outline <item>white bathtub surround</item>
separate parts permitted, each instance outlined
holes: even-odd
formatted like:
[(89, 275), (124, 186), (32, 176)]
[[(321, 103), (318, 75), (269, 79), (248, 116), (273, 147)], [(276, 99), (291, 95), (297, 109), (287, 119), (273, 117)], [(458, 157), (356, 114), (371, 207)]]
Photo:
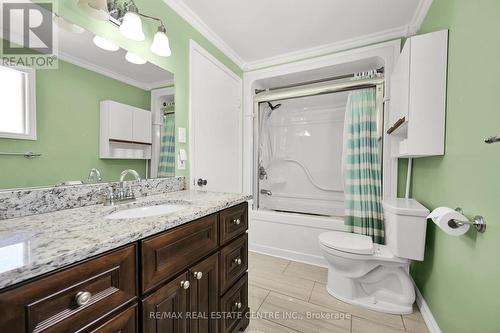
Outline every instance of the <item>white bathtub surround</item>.
[(408, 272), (410, 260), (423, 260), (426, 228), (426, 217), (429, 211), (414, 199), (387, 199), (383, 201), (386, 230), (386, 245), (374, 244), (370, 236), (338, 232), (334, 231), (321, 234), (318, 239), (325, 258), (328, 262), (328, 292), (333, 296), (346, 302), (364, 307), (372, 310), (395, 314), (405, 314), (412, 313), (415, 299), (415, 291), (413, 282)]
[[(98, 204), (98, 199), (101, 192), (111, 186), (118, 186), (117, 182), (100, 183), (70, 186), (61, 186), (8, 190), (0, 191), (0, 220), (37, 214), (47, 213), (64, 209), (68, 209)], [(125, 182), (132, 185), (137, 197), (170, 192), (183, 190), (185, 187), (185, 182), (184, 177), (173, 177), (169, 178), (144, 179), (137, 181)]]
[[(96, 205), (4, 220), (0, 225), (0, 257), (9, 259), (0, 261), (0, 288), (5, 287), (119, 247), (230, 207), (250, 199), (248, 195), (195, 191), (181, 191), (139, 198), (136, 202), (110, 206)], [(106, 219), (108, 215), (120, 210), (138, 207), (153, 206), (164, 204), (183, 205), (183, 209), (168, 214), (138, 218), (116, 219)]]
[(317, 240), (320, 234), (329, 231), (338, 231), (351, 232), (351, 227), (345, 226), (342, 217), (331, 217), (271, 211), (261, 209), (259, 210), (249, 210), (249, 249), (256, 252), (326, 267), (327, 263), (322, 253)]

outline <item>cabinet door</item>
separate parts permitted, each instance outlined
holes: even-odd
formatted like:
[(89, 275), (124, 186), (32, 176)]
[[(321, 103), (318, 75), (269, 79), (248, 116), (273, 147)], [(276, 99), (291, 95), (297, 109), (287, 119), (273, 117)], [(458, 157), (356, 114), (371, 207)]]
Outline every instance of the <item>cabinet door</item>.
[(219, 263), (218, 256), (218, 252), (190, 269), (191, 280), (190, 293), (190, 311), (192, 314), (192, 318), (190, 321), (190, 333), (213, 333), (217, 332), (218, 324), (215, 318), (211, 319), (213, 313), (218, 312), (218, 296), (219, 292), (218, 283), (218, 267)]
[(107, 101), (104, 103), (109, 103), (108, 107), (109, 119), (109, 138), (111, 139), (129, 141), (133, 141), (133, 129), (131, 125), (133, 121), (133, 110), (125, 105), (119, 103), (115, 103), (111, 101)]
[(151, 112), (142, 110), (134, 109), (133, 112), (133, 141), (137, 142), (146, 143), (152, 143), (152, 123)]
[[(161, 332), (170, 333), (185, 333), (187, 327), (186, 322), (187, 302), (189, 283), (188, 272), (181, 274), (181, 275), (152, 294), (143, 300), (143, 333), (157, 333)], [(188, 284), (186, 289), (186, 281)]]
[(406, 121), (408, 121), (410, 78), (410, 62), (411, 40), (408, 39), (399, 57), (391, 78), (390, 103), (390, 111), (389, 122), (391, 127), (400, 117), (406, 117)]

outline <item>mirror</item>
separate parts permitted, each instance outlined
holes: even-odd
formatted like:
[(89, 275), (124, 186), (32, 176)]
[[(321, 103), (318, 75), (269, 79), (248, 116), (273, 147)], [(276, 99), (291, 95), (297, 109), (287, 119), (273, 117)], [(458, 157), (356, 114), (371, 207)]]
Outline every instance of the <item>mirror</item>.
[(116, 181), (124, 169), (135, 169), (142, 178), (175, 176), (175, 91), (173, 74), (75, 25), (61, 17), (54, 16), (53, 20), (58, 31), (58, 63), (55, 69), (42, 69), (0, 64), (0, 189), (5, 189)]

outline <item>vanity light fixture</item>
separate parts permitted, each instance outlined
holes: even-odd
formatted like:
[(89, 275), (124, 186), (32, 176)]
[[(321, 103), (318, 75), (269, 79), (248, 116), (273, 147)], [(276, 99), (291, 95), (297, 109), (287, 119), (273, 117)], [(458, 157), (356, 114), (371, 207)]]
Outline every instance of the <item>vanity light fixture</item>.
[(78, 0), (78, 7), (90, 16), (96, 19), (106, 21), (110, 20), (110, 13), (108, 7), (107, 0)]
[(154, 54), (164, 57), (170, 56), (172, 52), (170, 48), (169, 41), (163, 21), (159, 18), (141, 13), (133, 0), (126, 1), (122, 3), (117, 0), (78, 0), (78, 6), (86, 13), (90, 16), (100, 20), (105, 20), (110, 22), (119, 28), (119, 32), (125, 37), (131, 40), (140, 42), (146, 40), (142, 24), (142, 18), (153, 20), (159, 23), (158, 29), (151, 44), (150, 49)]
[(120, 33), (125, 37), (135, 41), (144, 41), (145, 37), (144, 32), (142, 26), (142, 21), (139, 15), (138, 9), (132, 1), (127, 7), (127, 11), (124, 16), (122, 20), (121, 24), (119, 28)]
[(96, 35), (93, 39), (93, 43), (100, 48), (107, 51), (117, 51), (121, 48), (119, 46), (100, 36)]
[(162, 24), (158, 29), (158, 30), (155, 35), (154, 38), (153, 42), (150, 48), (151, 51), (157, 55), (167, 57), (171, 55), (171, 50), (169, 45), (169, 41), (168, 37), (166, 33), (166, 29)]
[(145, 64), (146, 62), (146, 60), (133, 53), (129, 52), (127, 52), (125, 56), (126, 60), (131, 63), (139, 65)]

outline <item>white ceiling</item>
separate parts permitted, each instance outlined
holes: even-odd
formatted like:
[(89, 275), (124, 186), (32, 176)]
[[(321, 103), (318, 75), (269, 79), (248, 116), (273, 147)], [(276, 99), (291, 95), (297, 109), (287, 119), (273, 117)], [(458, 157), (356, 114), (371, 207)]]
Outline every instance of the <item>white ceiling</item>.
[(292, 60), (302, 57), (307, 57), (308, 53), (344, 49), (404, 36), (417, 31), (432, 1), (431, 0), (250, 0), (163, 0), (199, 30), (241, 66), (252, 67), (260, 67), (280, 62), (286, 57)]
[(59, 58), (85, 68), (99, 73), (140, 88), (148, 90), (172, 84), (175, 75), (149, 62), (142, 65), (138, 65), (130, 63), (125, 59), (126, 50), (120, 49), (114, 52), (106, 51), (97, 47), (92, 40), (95, 35), (87, 31), (80, 34), (69, 32), (59, 29), (58, 34), (58, 44)]

